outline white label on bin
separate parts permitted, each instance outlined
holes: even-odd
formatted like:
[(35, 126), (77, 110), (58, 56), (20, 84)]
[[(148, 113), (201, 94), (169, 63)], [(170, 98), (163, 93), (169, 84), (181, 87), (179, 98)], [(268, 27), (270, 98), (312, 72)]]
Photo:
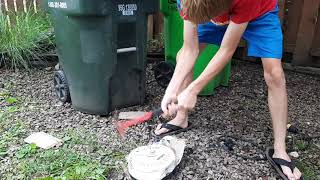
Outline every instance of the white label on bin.
[(48, 2), (48, 6), (51, 8), (56, 8), (67, 9), (67, 2)]
[(134, 11), (137, 11), (137, 4), (118, 4), (118, 11), (123, 13), (121, 14), (124, 16), (129, 16), (134, 15)]

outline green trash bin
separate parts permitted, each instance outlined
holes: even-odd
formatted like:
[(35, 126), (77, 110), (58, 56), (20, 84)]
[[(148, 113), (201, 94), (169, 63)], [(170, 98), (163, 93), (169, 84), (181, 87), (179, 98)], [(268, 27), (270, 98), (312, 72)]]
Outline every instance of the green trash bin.
[[(157, 1), (145, 0), (44, 0), (44, 7), (51, 15), (53, 21), (60, 64), (64, 73), (59, 72), (55, 79), (55, 87), (59, 95), (63, 96), (70, 92), (72, 105), (76, 110), (91, 114), (106, 115), (114, 109), (134, 105), (142, 104), (145, 98), (146, 60), (147, 28), (147, 15), (157, 11), (159, 5)], [(68, 99), (58, 97), (63, 100)]]
[[(160, 9), (164, 16), (164, 28), (165, 50), (165, 61), (173, 65), (177, 64), (176, 63), (176, 57), (177, 53), (183, 45), (183, 21), (177, 9), (177, 0), (160, 0)], [(201, 95), (214, 95), (214, 89), (219, 86), (228, 86), (230, 77), (231, 65), (230, 61), (219, 74), (211, 81), (204, 87), (200, 94)], [(203, 71), (214, 55), (218, 51), (219, 47), (215, 45), (208, 45), (199, 56), (196, 62), (194, 69), (194, 79), (198, 77)]]

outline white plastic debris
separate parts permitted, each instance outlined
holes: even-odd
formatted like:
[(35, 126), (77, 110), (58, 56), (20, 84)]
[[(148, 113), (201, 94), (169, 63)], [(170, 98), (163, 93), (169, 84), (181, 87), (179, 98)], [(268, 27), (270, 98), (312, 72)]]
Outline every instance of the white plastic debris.
[(298, 158), (299, 156), (298, 152), (294, 151), (295, 152), (290, 152), (289, 154), (291, 157)]
[(172, 136), (167, 136), (163, 138), (158, 142), (151, 145), (139, 147), (131, 151), (127, 158), (128, 166), (128, 170), (131, 176), (138, 180), (160, 180), (162, 179), (172, 172), (175, 168), (180, 162), (182, 158), (185, 147), (185, 141), (181, 139), (178, 139)]
[(129, 119), (133, 119), (138, 118), (145, 115), (146, 113), (147, 112), (135, 111), (131, 111), (127, 112), (120, 112), (119, 115), (118, 119), (124, 120)]
[(46, 133), (42, 132), (40, 132), (32, 134), (24, 140), (25, 142), (30, 144), (33, 143), (37, 145), (39, 147), (45, 149), (49, 149), (56, 146), (60, 146), (62, 144), (62, 140), (61, 140), (50, 135)]

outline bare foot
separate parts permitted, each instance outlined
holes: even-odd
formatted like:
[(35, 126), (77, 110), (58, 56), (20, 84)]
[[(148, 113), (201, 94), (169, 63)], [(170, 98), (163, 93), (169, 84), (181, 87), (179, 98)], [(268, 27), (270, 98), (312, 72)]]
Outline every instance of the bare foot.
[[(289, 180), (299, 180), (302, 174), (301, 174), (300, 170), (296, 167), (293, 172), (292, 172), (290, 168), (285, 166), (281, 166), (283, 173), (287, 176)], [(278, 158), (286, 160), (290, 162), (291, 162), (291, 160), (287, 153), (285, 152), (276, 152), (276, 150), (273, 156), (273, 158)]]

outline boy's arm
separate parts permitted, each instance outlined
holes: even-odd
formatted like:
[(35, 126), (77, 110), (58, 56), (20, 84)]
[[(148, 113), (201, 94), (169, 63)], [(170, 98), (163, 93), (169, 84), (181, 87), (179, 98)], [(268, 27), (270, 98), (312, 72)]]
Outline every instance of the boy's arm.
[(197, 25), (194, 24), (189, 21), (184, 21), (184, 31), (183, 38), (184, 40), (182, 48), (180, 49), (179, 56), (179, 60), (177, 60), (177, 64), (175, 68), (175, 71), (171, 80), (168, 86), (167, 91), (177, 94), (185, 78), (192, 70), (199, 53), (199, 45), (197, 33)]
[(194, 24), (189, 21), (184, 21), (184, 31), (183, 38), (184, 40), (182, 48), (180, 49), (176, 67), (172, 78), (166, 90), (166, 92), (163, 98), (161, 103), (161, 107), (163, 111), (163, 116), (165, 117), (170, 114), (169, 113), (168, 105), (177, 101), (177, 97), (180, 89), (186, 77), (191, 71), (194, 65), (198, 55), (199, 51), (199, 45), (197, 31), (197, 25)]
[(198, 94), (206, 84), (218, 74), (224, 67), (232, 57), (246, 28), (248, 23), (237, 24), (232, 22), (230, 22), (227, 29), (222, 41), (220, 48), (216, 54), (212, 59), (201, 75), (193, 82), (189, 85), (190, 90), (194, 93)]
[(246, 28), (248, 23), (237, 24), (230, 22), (223, 38), (222, 43), (218, 51), (212, 59), (208, 65), (199, 77), (188, 86), (178, 97), (178, 108), (182, 109), (186, 109), (190, 110), (194, 108), (197, 100), (197, 96), (205, 85), (214, 77), (219, 73), (232, 57), (244, 32)]

